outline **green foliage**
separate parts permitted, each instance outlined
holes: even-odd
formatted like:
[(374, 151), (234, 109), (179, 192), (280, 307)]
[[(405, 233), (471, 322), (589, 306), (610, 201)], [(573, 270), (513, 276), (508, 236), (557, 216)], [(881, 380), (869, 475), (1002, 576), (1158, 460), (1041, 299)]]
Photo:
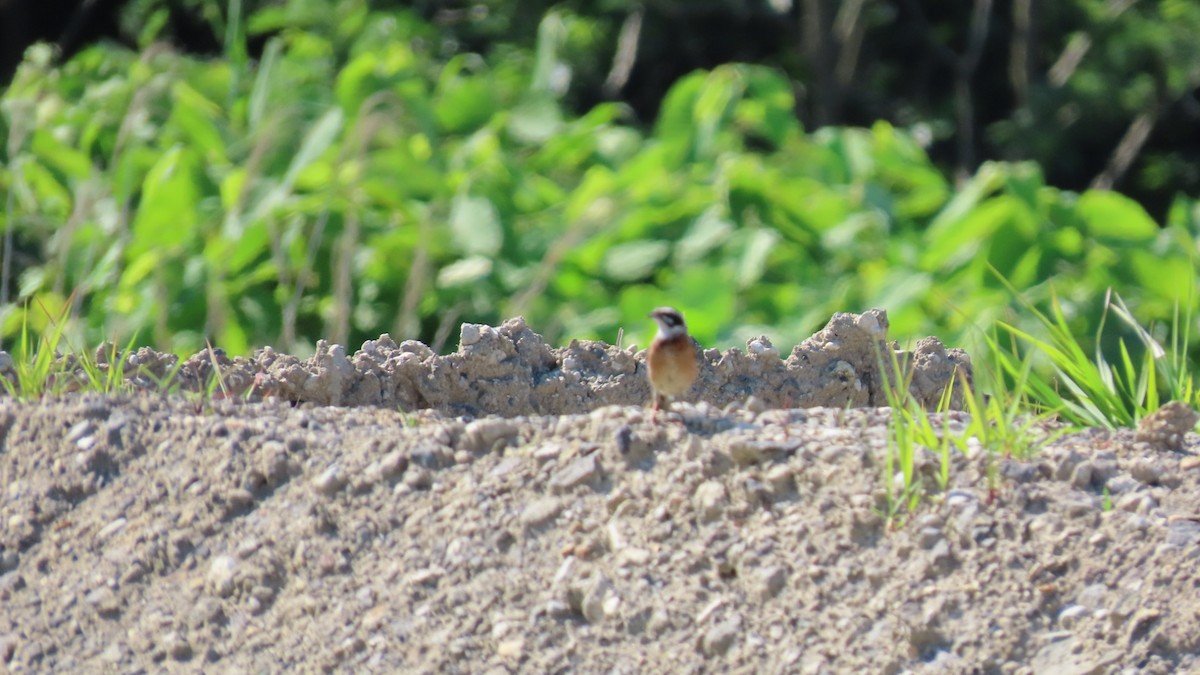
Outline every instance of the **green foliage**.
[[(81, 344), (137, 334), (160, 348), (191, 353), (210, 341), (236, 354), (265, 343), (303, 352), (319, 336), (352, 345), (385, 331), (444, 347), (459, 320), (493, 322), (521, 313), (553, 342), (570, 337), (613, 339), (622, 325), (648, 340), (647, 309), (660, 304), (678, 305), (702, 344), (726, 347), (768, 330), (782, 343), (800, 341), (836, 312), (885, 307), (899, 337), (930, 333), (973, 349), (1011, 300), (992, 267), (1027, 292), (1032, 306), (1047, 307), (1052, 280), (1063, 326), (1074, 336), (1095, 334), (1105, 287), (1120, 288), (1142, 322), (1165, 321), (1178, 305), (1195, 315), (1191, 255), (1200, 228), (1197, 205), (1181, 197), (1161, 230), (1135, 202), (1115, 193), (1067, 193), (1048, 186), (1036, 165), (987, 163), (958, 190), (949, 185), (911, 132), (880, 122), (869, 128), (827, 128), (808, 135), (797, 122), (791, 83), (774, 69), (736, 64), (693, 73), (675, 83), (649, 131), (630, 124), (626, 108), (606, 102), (575, 118), (561, 104), (578, 53), (595, 38), (574, 14), (553, 11), (540, 22), (535, 52), (496, 48), (486, 56), (438, 52), (436, 31), (411, 13), (371, 11), (362, 1), (267, 6), (222, 24), (227, 41), (224, 58), (198, 60), (150, 43), (140, 56), (110, 45), (93, 47), (56, 69), (45, 50), (34, 49), (0, 102), (6, 136), (0, 183), (10, 196), (2, 222), (15, 234), (19, 283), (2, 325), (5, 337), (18, 336), (29, 307), (74, 293), (71, 329)], [(246, 58), (242, 40), (276, 30), (257, 63)], [(1012, 327), (1033, 335), (1041, 328), (1027, 316)]]
[[(990, 351), (1003, 377), (1016, 377), (1014, 389), (1033, 405), (1077, 425), (1112, 428), (1132, 426), (1170, 400), (1182, 401), (1194, 407), (1200, 404), (1187, 356), (1192, 318), (1190, 310), (1181, 318), (1176, 311), (1170, 331), (1171, 351), (1166, 350), (1150, 331), (1139, 323), (1123, 300), (1110, 290), (1106, 293), (1104, 308), (1096, 333), (1094, 354), (1090, 357), (1068, 326), (1060, 305), (1055, 298), (1049, 317), (1027, 303), (1024, 308), (1041, 323), (1048, 338), (1040, 338), (1004, 322), (997, 325), (1015, 339), (1007, 344), (996, 336), (989, 337)], [(1123, 337), (1117, 338), (1118, 362), (1110, 362), (1101, 347), (1106, 318), (1110, 310), (1136, 337), (1138, 350), (1134, 351)], [(1048, 362), (1052, 375), (1030, 370), (1029, 363), (1034, 357)]]

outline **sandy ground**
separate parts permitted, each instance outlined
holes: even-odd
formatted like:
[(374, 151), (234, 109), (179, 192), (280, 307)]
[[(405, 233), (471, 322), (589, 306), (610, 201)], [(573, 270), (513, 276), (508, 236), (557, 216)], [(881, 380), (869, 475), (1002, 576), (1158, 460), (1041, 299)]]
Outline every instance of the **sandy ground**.
[[(353, 355), (323, 342), (307, 361), (265, 350), (246, 358), (200, 355), (182, 364), (147, 349), (131, 355), (125, 376), (141, 393), (116, 396), (76, 395), (38, 402), (0, 401), (0, 665), (12, 672), (427, 672), (1163, 673), (1200, 671), (1200, 460), (1191, 411), (1170, 409), (1137, 432), (1091, 430), (1057, 437), (1028, 462), (1002, 458), (978, 448), (952, 454), (948, 487), (938, 489), (938, 457), (923, 452), (916, 463), (928, 493), (898, 527), (886, 519), (887, 424), (877, 350), (886, 350), (886, 315), (839, 315), (785, 358), (763, 337), (743, 351), (703, 351), (702, 377), (685, 402), (651, 420), (642, 353), (591, 342), (552, 349), (518, 319), (497, 327), (464, 324), (459, 352), (439, 357), (417, 342), (370, 341)], [(899, 360), (912, 366), (913, 394), (932, 403), (956, 371), (970, 374), (967, 356), (928, 338)], [(174, 394), (157, 393), (148, 383), (171, 371), (186, 386)], [(952, 433), (965, 429), (966, 414), (951, 411), (944, 418)], [(222, 372), (223, 392), (206, 386), (215, 368)]]

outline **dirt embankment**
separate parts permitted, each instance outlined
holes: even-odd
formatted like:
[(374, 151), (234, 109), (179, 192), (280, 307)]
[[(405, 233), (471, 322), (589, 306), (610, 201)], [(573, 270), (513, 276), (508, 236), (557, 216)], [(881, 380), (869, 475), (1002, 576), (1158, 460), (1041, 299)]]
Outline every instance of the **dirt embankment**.
[[(948, 489), (925, 497), (905, 526), (890, 530), (885, 519), (887, 428), (876, 350), (887, 347), (885, 315), (838, 316), (783, 360), (763, 337), (741, 352), (705, 351), (701, 381), (674, 413), (649, 420), (642, 355), (593, 342), (552, 349), (518, 319), (495, 328), (465, 324), (459, 352), (439, 357), (417, 342), (370, 341), (354, 356), (324, 344), (309, 361), (264, 350), (249, 358), (217, 359), (226, 387), (251, 398), (208, 401), (198, 395), (75, 396), (33, 403), (0, 401), (0, 663), (13, 672), (301, 671), (406, 672), (964, 672), (1025, 673), (1185, 672), (1200, 668), (1200, 470), (1190, 412), (1175, 407), (1137, 433), (1092, 431), (1059, 437), (1029, 463), (995, 457), (979, 448), (952, 454)], [(914, 364), (913, 392), (931, 402), (955, 373), (970, 368), (965, 355), (928, 339), (900, 360)], [(167, 357), (143, 349), (133, 355), (129, 378), (173, 369)], [(182, 365), (177, 376), (200, 389), (214, 360), (205, 354)], [(917, 460), (926, 487), (938, 484), (938, 458), (925, 452)], [(946, 415), (951, 433), (966, 428), (963, 413)]]

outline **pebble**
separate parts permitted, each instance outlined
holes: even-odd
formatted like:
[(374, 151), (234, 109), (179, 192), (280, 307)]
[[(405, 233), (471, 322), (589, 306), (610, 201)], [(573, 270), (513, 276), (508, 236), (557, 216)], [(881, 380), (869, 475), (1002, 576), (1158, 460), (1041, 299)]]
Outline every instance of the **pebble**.
[(409, 451), (408, 458), (410, 462), (426, 469), (434, 470), (449, 467), (455, 463), (453, 452), (447, 447), (438, 443), (423, 441)]
[(320, 474), (312, 480), (313, 487), (320, 493), (327, 496), (333, 495), (341, 489), (345, 484), (345, 480), (342, 474), (340, 466), (335, 463), (327, 468)]
[(406, 454), (399, 450), (393, 450), (384, 456), (380, 461), (378, 466), (379, 474), (386, 479), (391, 479), (399, 475), (405, 471), (408, 464), (408, 458)]
[(1130, 474), (1133, 478), (1142, 483), (1148, 485), (1155, 485), (1159, 484), (1161, 477), (1161, 470), (1153, 463), (1145, 459), (1138, 459), (1130, 469)]
[(740, 621), (731, 618), (717, 624), (708, 629), (702, 637), (700, 646), (703, 653), (709, 656), (722, 656), (732, 647), (741, 631)]
[(959, 489), (952, 489), (947, 493), (946, 503), (952, 510), (962, 510), (969, 506), (978, 504), (978, 499), (973, 492)]
[(1078, 605), (1069, 605), (1059, 612), (1057, 620), (1059, 625), (1066, 629), (1072, 629), (1079, 624), (1080, 620), (1088, 616), (1089, 610), (1085, 607)]
[(1117, 476), (1105, 484), (1105, 487), (1108, 491), (1110, 495), (1116, 495), (1123, 494), (1134, 491), (1141, 488), (1143, 484), (1131, 476)]
[(498, 643), (497, 648), (497, 654), (502, 658), (518, 660), (521, 658), (524, 652), (525, 638), (516, 638)]
[(795, 490), (795, 472), (788, 464), (777, 464), (769, 469), (765, 476), (766, 481), (771, 485), (774, 492), (777, 496), (785, 495), (790, 493)]
[[(67, 441), (75, 444), (82, 449), (87, 449), (80, 444), (86, 439), (92, 438), (96, 428), (90, 420), (83, 420), (72, 426), (66, 437)], [(94, 438), (90, 443), (94, 444)]]
[(1110, 595), (1110, 591), (1106, 584), (1100, 583), (1094, 583), (1083, 588), (1078, 594), (1076, 600), (1078, 604), (1088, 609), (1094, 610), (1098, 610), (1104, 607)]
[(176, 632), (172, 631), (165, 634), (160, 638), (159, 643), (166, 653), (173, 658), (180, 661), (190, 659), (193, 654), (193, 649), (189, 642)]
[(425, 585), (436, 585), (439, 580), (444, 576), (445, 571), (440, 568), (432, 567), (414, 571), (406, 576), (404, 580), (410, 585), (416, 586)]
[(925, 578), (930, 579), (939, 575), (948, 573), (953, 570), (956, 564), (956, 560), (949, 547), (949, 544), (945, 538), (941, 538), (932, 548), (929, 553), (928, 564), (925, 571)]
[(116, 534), (122, 531), (125, 527), (128, 521), (125, 517), (119, 517), (107, 523), (96, 535), (96, 539), (98, 543), (103, 543)]
[(787, 577), (787, 570), (781, 566), (767, 566), (756, 571), (754, 577), (754, 596), (761, 602), (777, 596), (785, 588)]
[(696, 489), (693, 499), (696, 508), (703, 522), (711, 522), (721, 517), (728, 499), (727, 491), (723, 483), (713, 480), (704, 482)]
[(1171, 545), (1181, 548), (1189, 548), (1200, 543), (1200, 522), (1190, 519), (1181, 519), (1168, 522), (1167, 531), (1166, 542)]
[(632, 547), (622, 548), (618, 556), (618, 564), (623, 567), (638, 566), (643, 566), (650, 562), (652, 555), (650, 551), (642, 548)]
[(235, 577), (238, 566), (237, 560), (233, 556), (227, 555), (220, 555), (213, 558), (209, 566), (207, 581), (211, 589), (220, 597), (228, 597), (233, 593), (235, 586)]
[(580, 609), (582, 615), (591, 624), (601, 623), (606, 617), (610, 608), (616, 609), (612, 603), (607, 602), (609, 594), (614, 592), (612, 583), (605, 575), (599, 575), (583, 596)]
[[(558, 459), (558, 456), (563, 454), (563, 443), (546, 443), (533, 451), (533, 459), (538, 460), (539, 464), (544, 464), (553, 459)], [(505, 458), (507, 461), (509, 458)]]
[(1126, 646), (1131, 647), (1137, 642), (1146, 636), (1163, 615), (1158, 609), (1146, 608), (1135, 612), (1130, 620), (1126, 633)]
[(554, 474), (549, 481), (549, 486), (560, 491), (566, 491), (577, 486), (590, 482), (599, 477), (602, 470), (596, 455), (590, 454), (579, 458)]
[(1085, 460), (1076, 465), (1071, 475), (1070, 481), (1072, 486), (1079, 489), (1086, 489), (1091, 485), (1095, 471), (1095, 465), (1090, 461)]
[(933, 527), (924, 527), (919, 531), (917, 543), (923, 549), (928, 550), (932, 548), (943, 539), (943, 535), (940, 529)]
[(96, 610), (101, 616), (110, 617), (119, 614), (121, 603), (120, 599), (111, 589), (106, 586), (102, 586), (89, 592), (85, 597), (85, 602)]
[(551, 522), (557, 517), (562, 507), (561, 501), (556, 497), (546, 497), (530, 503), (525, 506), (519, 517), (521, 524), (527, 527), (539, 527)]
[(1156, 500), (1148, 494), (1144, 493), (1128, 493), (1120, 497), (1116, 502), (1115, 506), (1118, 510), (1131, 513), (1146, 514), (1157, 505)]
[(516, 420), (494, 416), (470, 422), (464, 427), (462, 446), (477, 451), (488, 451), (493, 449), (499, 440), (510, 441), (518, 435), (520, 428)]
[(779, 444), (745, 438), (730, 440), (727, 448), (733, 461), (740, 466), (744, 466), (762, 463), (770, 456), (780, 451)]
[(394, 491), (398, 491), (402, 488), (408, 488), (414, 490), (426, 490), (432, 487), (433, 481), (432, 473), (424, 467), (417, 465), (410, 465), (404, 476), (403, 481), (397, 484)]

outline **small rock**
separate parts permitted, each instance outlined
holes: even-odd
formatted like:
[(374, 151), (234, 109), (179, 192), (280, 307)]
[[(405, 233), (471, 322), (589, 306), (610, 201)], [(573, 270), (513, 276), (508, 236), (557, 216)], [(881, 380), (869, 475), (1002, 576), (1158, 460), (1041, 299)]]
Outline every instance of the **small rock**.
[(19, 566), (20, 560), (19, 554), (15, 551), (7, 549), (0, 544), (0, 575), (16, 569)]
[(1104, 583), (1094, 583), (1083, 588), (1079, 593), (1076, 599), (1079, 605), (1091, 610), (1098, 610), (1104, 607), (1107, 602), (1110, 595), (1110, 590)]
[(592, 624), (597, 624), (603, 621), (608, 613), (607, 609), (613, 605), (607, 601), (609, 596), (614, 590), (611, 582), (605, 575), (600, 575), (583, 596), (580, 606), (580, 612), (587, 621)]
[(443, 577), (445, 572), (440, 568), (426, 568), (412, 572), (405, 577), (405, 581), (409, 584), (414, 586), (425, 585), (436, 585), (439, 580)]
[(110, 538), (124, 529), (127, 523), (127, 519), (123, 517), (118, 517), (104, 526), (101, 530), (97, 532), (96, 537), (97, 542), (102, 543), (106, 541)]
[(941, 538), (933, 547), (930, 551), (929, 556), (929, 564), (926, 570), (926, 578), (928, 579), (941, 574), (946, 574), (953, 570), (957, 562), (949, 547), (949, 544), (945, 538)]
[(545, 497), (529, 504), (521, 511), (520, 522), (526, 527), (539, 527), (553, 521), (557, 516), (562, 508), (560, 500), (555, 497)]
[(231, 555), (220, 555), (211, 560), (207, 577), (207, 581), (211, 589), (220, 597), (228, 597), (233, 593), (235, 586), (235, 577), (238, 565), (237, 560)]
[(1075, 451), (1067, 451), (1057, 458), (1058, 460), (1054, 473), (1055, 480), (1065, 481), (1071, 478), (1079, 464), (1084, 461), (1084, 457)]
[(1166, 543), (1180, 548), (1188, 548), (1200, 543), (1200, 522), (1189, 519), (1180, 519), (1168, 521)]
[(1058, 614), (1058, 624), (1064, 628), (1069, 630), (1074, 628), (1078, 624), (1080, 620), (1088, 616), (1089, 610), (1085, 607), (1078, 605), (1068, 605)]
[(728, 499), (727, 491), (722, 483), (711, 479), (702, 484), (696, 489), (693, 499), (696, 508), (703, 522), (711, 522), (721, 517)]
[(591, 482), (600, 476), (602, 469), (595, 454), (590, 454), (577, 459), (556, 473), (549, 481), (550, 487), (559, 491), (566, 491), (579, 485)]
[(402, 483), (398, 484), (397, 487), (406, 486), (414, 490), (427, 490), (432, 486), (433, 480), (432, 473), (427, 469), (418, 465), (410, 465), (404, 476)]
[(532, 454), (533, 458), (540, 464), (544, 464), (549, 461), (558, 458), (562, 453), (564, 449), (561, 443), (551, 442), (543, 445), (534, 450)]
[(922, 549), (929, 550), (936, 544), (943, 539), (943, 535), (940, 529), (933, 527), (925, 527), (918, 532), (917, 543)]
[(1131, 476), (1120, 475), (1113, 478), (1105, 483), (1105, 489), (1107, 489), (1110, 495), (1120, 495), (1135, 491), (1142, 488), (1143, 484)]
[(700, 646), (703, 653), (709, 656), (720, 656), (728, 652), (736, 640), (741, 631), (740, 623), (735, 619), (728, 619), (708, 629), (702, 637)]
[(651, 552), (643, 548), (629, 547), (621, 550), (618, 556), (618, 564), (623, 567), (638, 566), (646, 565), (650, 561), (652, 556)]
[(523, 654), (525, 641), (522, 637), (500, 642), (497, 646), (497, 653), (500, 657), (510, 659), (515, 659), (519, 660)]
[(978, 503), (978, 498), (972, 491), (960, 489), (951, 489), (947, 494), (946, 503), (951, 509), (958, 510), (965, 508), (969, 505)]
[(120, 613), (121, 602), (119, 598), (111, 589), (106, 586), (102, 586), (88, 593), (85, 597), (85, 602), (94, 608), (99, 615), (106, 617), (112, 617)]
[(743, 438), (732, 440), (727, 447), (733, 461), (740, 466), (744, 466), (762, 463), (771, 455), (779, 451), (778, 444)]
[(165, 634), (160, 640), (160, 644), (166, 653), (173, 658), (181, 661), (190, 659), (193, 654), (193, 650), (189, 642), (177, 633), (172, 631)]
[(777, 596), (787, 583), (787, 570), (781, 566), (770, 566), (758, 570), (755, 574), (754, 596), (761, 602)]
[(1115, 505), (1118, 510), (1133, 513), (1146, 514), (1157, 505), (1155, 500), (1151, 495), (1144, 493), (1131, 493), (1120, 496)]
[(1104, 672), (1104, 664), (1098, 661), (1089, 654), (1082, 652), (1081, 645), (1069, 632), (1051, 640), (1037, 651), (1030, 664), (1034, 673), (1053, 673), (1057, 675), (1093, 675)]
[(785, 495), (791, 492), (795, 489), (795, 474), (793, 469), (786, 464), (777, 464), (767, 471), (765, 478), (767, 482), (771, 485), (774, 492), (777, 496)]
[(1090, 460), (1085, 460), (1076, 465), (1071, 475), (1070, 481), (1072, 486), (1081, 489), (1086, 489), (1091, 485), (1095, 470), (1094, 464)]
[[(109, 664), (118, 664), (124, 657), (125, 651), (120, 643), (114, 642), (109, 644), (100, 656), (101, 660)], [(0, 658), (0, 661), (7, 661), (7, 658)], [(0, 657), (4, 657), (1, 653)]]
[(1187, 471), (1200, 467), (1200, 456), (1189, 456), (1181, 460), (1180, 465), (1180, 470)]
[(1155, 485), (1159, 484), (1161, 476), (1161, 470), (1153, 463), (1145, 459), (1138, 459), (1130, 469), (1130, 473), (1133, 478), (1142, 483), (1148, 485)]
[(339, 465), (335, 463), (313, 479), (312, 484), (317, 491), (327, 496), (333, 495), (345, 485), (345, 480), (343, 476)]
[(89, 437), (94, 433), (95, 428), (92, 422), (88, 420), (83, 420), (72, 426), (66, 437), (67, 442), (78, 444), (84, 438)]
[(480, 452), (492, 450), (499, 440), (512, 440), (519, 432), (519, 425), (513, 419), (489, 417), (468, 423), (464, 429), (462, 445), (467, 448)]
[(378, 469), (381, 476), (386, 479), (391, 479), (401, 474), (406, 470), (408, 463), (408, 458), (402, 451), (394, 450), (386, 455), (380, 460)]
[(1147, 608), (1135, 612), (1129, 623), (1126, 635), (1126, 643), (1129, 647), (1146, 636), (1160, 620), (1162, 615), (1157, 609)]

